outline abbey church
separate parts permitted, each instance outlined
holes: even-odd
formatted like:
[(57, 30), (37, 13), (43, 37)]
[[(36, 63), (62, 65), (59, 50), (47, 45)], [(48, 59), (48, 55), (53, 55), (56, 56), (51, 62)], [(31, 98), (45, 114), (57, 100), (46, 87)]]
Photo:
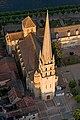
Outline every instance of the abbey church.
[(22, 31), (20, 32), (10, 33), (6, 35), (6, 39), (7, 47), (8, 54), (12, 55), (20, 64), (23, 75), (23, 78), (25, 75), (26, 79), (26, 88), (30, 90), (34, 93), (35, 97), (41, 97), (42, 100), (48, 100), (53, 99), (53, 98), (55, 94), (55, 88), (58, 82), (58, 76), (56, 76), (55, 65), (55, 59), (53, 54), (52, 56), (51, 39), (50, 31), (49, 20), (48, 12), (47, 10), (46, 22), (45, 24), (44, 35), (42, 39), (42, 41), (37, 34), (36, 26), (32, 20), (29, 16), (22, 21)]

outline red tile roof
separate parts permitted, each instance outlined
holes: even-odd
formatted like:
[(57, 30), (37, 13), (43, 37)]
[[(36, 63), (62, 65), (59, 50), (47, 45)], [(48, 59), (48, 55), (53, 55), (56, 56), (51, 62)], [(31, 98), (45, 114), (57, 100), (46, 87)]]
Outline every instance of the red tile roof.
[(0, 74), (0, 82), (3, 81), (7, 80), (11, 80), (11, 73), (9, 72), (7, 73)]
[(18, 39), (23, 39), (23, 32), (22, 31), (20, 32), (11, 33), (7, 34), (11, 41), (20, 40)]
[(3, 44), (0, 43), (0, 58), (7, 56), (6, 55), (6, 51), (3, 47)]
[[(16, 108), (17, 106), (16, 110), (10, 110), (10, 112), (7, 111), (7, 113), (6, 111), (7, 117), (19, 116), (28, 115), (29, 113), (33, 114), (38, 113), (38, 109), (37, 106), (34, 101), (32, 97), (23, 97), (21, 100), (16, 103)], [(6, 106), (6, 110), (8, 107), (8, 110), (10, 106), (11, 108), (11, 105), (9, 106), (10, 105)]]
[(9, 72), (10, 71), (14, 71), (18, 72), (17, 69), (14, 59), (10, 57), (4, 57), (4, 58), (0, 60), (0, 66), (1, 70), (0, 68), (0, 74)]
[(8, 92), (8, 96), (11, 102), (12, 102), (17, 98), (22, 98), (22, 96), (20, 90), (18, 88), (14, 88), (14, 87)]
[(31, 106), (35, 105), (35, 103), (32, 97), (24, 97), (16, 104), (18, 108), (30, 107)]

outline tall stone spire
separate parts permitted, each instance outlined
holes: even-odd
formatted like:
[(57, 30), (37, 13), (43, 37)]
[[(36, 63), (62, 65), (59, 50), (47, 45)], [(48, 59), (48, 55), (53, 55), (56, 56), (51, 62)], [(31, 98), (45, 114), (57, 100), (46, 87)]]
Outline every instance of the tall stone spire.
[(44, 34), (43, 45), (42, 52), (42, 56), (44, 63), (45, 64), (46, 64), (50, 63), (52, 58), (52, 53), (51, 42), (50, 31), (49, 20), (48, 13), (48, 9), (47, 12), (46, 21)]

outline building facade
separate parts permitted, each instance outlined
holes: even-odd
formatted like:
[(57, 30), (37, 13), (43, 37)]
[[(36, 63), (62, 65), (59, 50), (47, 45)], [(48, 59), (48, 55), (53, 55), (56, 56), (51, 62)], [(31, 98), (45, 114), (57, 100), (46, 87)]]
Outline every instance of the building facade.
[(54, 36), (59, 43), (61, 48), (65, 48), (74, 46), (79, 45), (80, 45), (80, 25), (74, 25), (70, 26), (67, 26), (58, 28), (54, 28)]

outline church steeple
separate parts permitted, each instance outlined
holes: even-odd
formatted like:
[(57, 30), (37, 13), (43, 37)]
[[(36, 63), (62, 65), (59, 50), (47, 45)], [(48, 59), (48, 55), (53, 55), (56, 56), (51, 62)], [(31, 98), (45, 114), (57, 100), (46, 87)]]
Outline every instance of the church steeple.
[(52, 58), (52, 53), (51, 42), (50, 31), (49, 20), (48, 13), (48, 9), (47, 11), (46, 22), (45, 27), (44, 36), (43, 43), (42, 52), (42, 56), (44, 63), (45, 64), (46, 64), (50, 63)]
[(48, 10), (47, 12), (46, 20), (45, 29), (43, 43), (42, 51), (40, 51), (39, 56), (39, 66), (37, 71), (34, 76), (35, 89), (34, 90), (36, 97), (39, 97), (41, 94), (41, 98), (44, 100), (48, 100), (53, 99), (53, 98), (55, 94), (55, 86), (57, 85), (58, 77), (56, 76), (55, 67), (55, 63), (54, 54), (52, 58), (52, 55), (51, 43), (50, 30), (49, 23)]

